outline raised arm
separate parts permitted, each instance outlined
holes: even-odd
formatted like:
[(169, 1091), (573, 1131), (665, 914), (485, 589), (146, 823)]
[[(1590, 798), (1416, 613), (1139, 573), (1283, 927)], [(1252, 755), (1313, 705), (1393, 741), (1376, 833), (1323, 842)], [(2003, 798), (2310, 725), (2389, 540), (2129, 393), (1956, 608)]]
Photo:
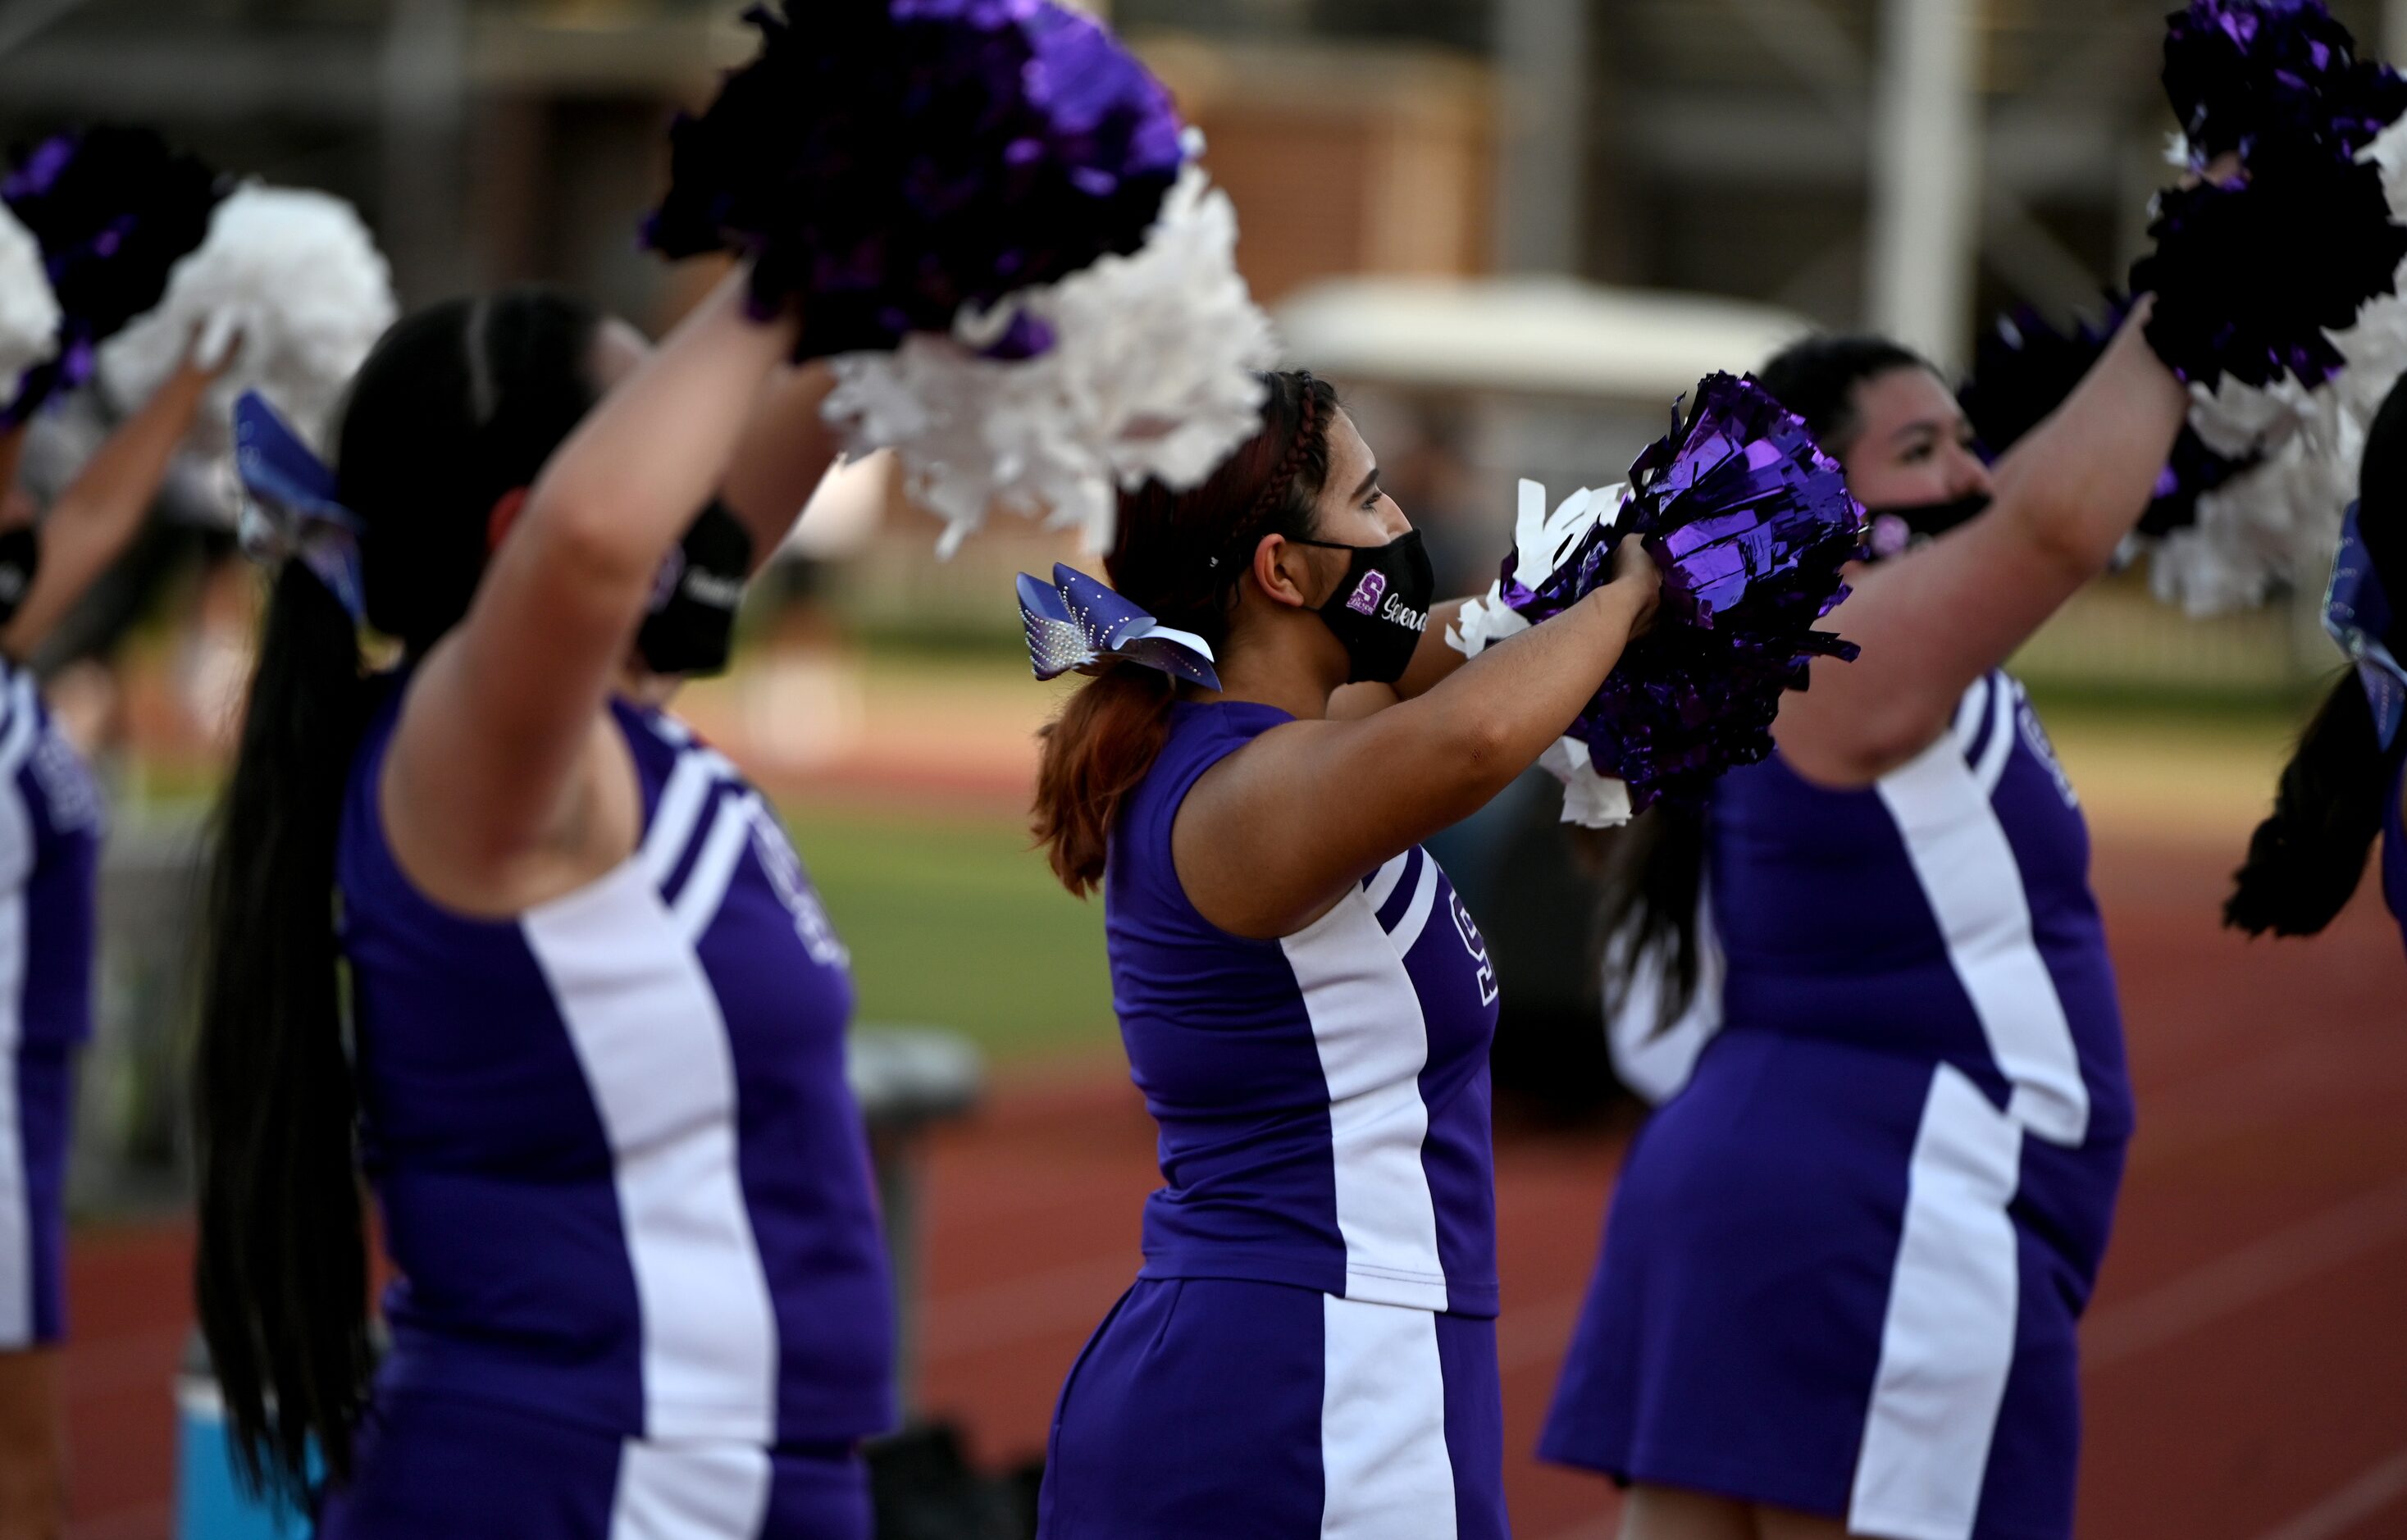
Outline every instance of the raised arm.
[(157, 496), (177, 449), (190, 429), (215, 372), (188, 363), (178, 369), (142, 406), (109, 435), (57, 499), (41, 524), (41, 555), (31, 589), (0, 636), (0, 651), (22, 659), (39, 646), (96, 579), (127, 548)]
[(794, 320), (757, 325), (744, 316), (741, 272), (727, 281), (597, 406), (549, 461), (484, 578), (465, 620), (432, 649), (412, 683), (386, 773), (383, 804), (395, 846), (459, 874), (495, 873), (561, 839), (582, 810), (578, 769), (595, 739), (597, 718), (627, 657), (662, 557), (725, 479), (765, 380), (792, 345)]
[[(1351, 885), (1389, 857), (1482, 806), (1562, 734), (1654, 611), (1659, 578), (1653, 560), (1632, 540), (1618, 553), (1616, 579), (1551, 620), (1484, 651), (1413, 698), (1357, 720), (1298, 720), (1273, 729), (1206, 773), (1189, 792), (1172, 836), (1177, 874), (1199, 913), (1234, 934), (1267, 938), (1289, 934), (1327, 911)], [(1435, 617), (1428, 629), (1445, 644)]]
[(2140, 331), (2148, 312), (2144, 302), (2072, 394), (1997, 468), (1990, 509), (1918, 549), (1853, 575), (1854, 593), (1830, 616), (1830, 624), (1863, 649), (1857, 663), (1816, 662), (1809, 692), (1786, 697), (1773, 731), (1784, 755), (1807, 777), (1834, 786), (1864, 786), (1919, 753), (1943, 732), (1964, 691), (1987, 671), (2001, 664), (2076, 591), (2102, 571), (2142, 515), (2188, 406), (2182, 384), (2154, 357)]
[(820, 408), (834, 380), (823, 363), (796, 367), (783, 365), (772, 373), (760, 390), (721, 490), (726, 504), (752, 535), (754, 570), (769, 562), (789, 535), (837, 454), (838, 439), (820, 416)]

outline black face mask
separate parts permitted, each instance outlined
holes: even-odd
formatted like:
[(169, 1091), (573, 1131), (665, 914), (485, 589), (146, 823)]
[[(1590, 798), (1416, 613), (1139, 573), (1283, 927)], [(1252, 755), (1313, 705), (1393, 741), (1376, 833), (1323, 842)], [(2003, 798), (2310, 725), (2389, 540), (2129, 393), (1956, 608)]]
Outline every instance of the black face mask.
[(735, 621), (750, 570), (753, 543), (748, 529), (716, 498), (695, 519), (679, 544), (665, 556), (657, 578), (650, 608), (636, 636), (636, 649), (648, 667), (659, 674), (689, 676), (716, 674), (727, 666)]
[(1343, 646), (1349, 660), (1348, 682), (1392, 683), (1403, 676), (1421, 639), (1435, 590), (1434, 573), (1418, 530), (1412, 530), (1384, 546), (1360, 547), (1333, 542), (1297, 539), (1293, 543), (1351, 552), (1347, 574), (1317, 612)]
[(15, 615), (30, 591), (39, 565), (39, 542), (36, 529), (29, 523), (0, 531), (0, 625), (6, 625)]
[(1866, 547), (1873, 561), (1896, 557), (1979, 516), (1992, 505), (1992, 495), (1986, 492), (1975, 492), (1951, 501), (1867, 508)]

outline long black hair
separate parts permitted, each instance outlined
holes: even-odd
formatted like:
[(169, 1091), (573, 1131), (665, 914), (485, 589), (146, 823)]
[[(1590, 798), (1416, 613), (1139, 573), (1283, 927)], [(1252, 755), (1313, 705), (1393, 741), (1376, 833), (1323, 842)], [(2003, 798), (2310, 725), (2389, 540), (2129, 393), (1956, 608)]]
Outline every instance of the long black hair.
[[(335, 877), (337, 830), (354, 750), (385, 682), (364, 674), (359, 628), (330, 591), (299, 563), (274, 575), (234, 771), (218, 810), (206, 905), (193, 1096), (199, 1192), (196, 1297), (240, 1470), (251, 1485), (297, 1502), (307, 1494), (313, 1444), (332, 1479), (346, 1479), (371, 1364), (363, 1219), (354, 1152), (355, 1097), (348, 1013), (338, 973)], [(600, 317), (578, 300), (532, 288), (438, 305), (399, 321), (378, 343), (352, 382), (336, 441), (339, 497), (361, 520), (366, 620), (411, 656), (421, 653), (464, 615), (486, 560), (489, 513), (502, 494), (527, 484), (597, 398), (591, 364)]]
[[(1604, 999), (1608, 1018), (1618, 1013), (1627, 998), (1630, 977), (1651, 952), (1668, 964), (1658, 998), (1658, 1029), (1668, 1027), (1685, 1012), (1694, 993), (1699, 968), (1698, 915), (1707, 853), (1707, 808), (1661, 803), (1602, 840), (1601, 954), (1617, 964), (1605, 972)], [(1860, 430), (1856, 404), (1859, 386), (1901, 368), (1937, 369), (1927, 359), (1901, 345), (1877, 335), (1844, 335), (1807, 337), (1780, 351), (1754, 375), (1759, 386), (1804, 422), (1818, 444), (1832, 456), (1843, 456)]]
[[(2322, 931), (2347, 903), (2361, 880), (2371, 848), (2383, 827), (2397, 761), (2379, 745), (2371, 706), (2353, 666), (2329, 692), (2280, 777), (2273, 813), (2257, 827), (2225, 907), (2225, 924), (2255, 934), (2306, 935)], [(2390, 593), (2407, 595), (2407, 380), (2395, 384), (2371, 426), (2360, 467), (2358, 529), (2370, 561)], [(2400, 613), (2384, 641), (2395, 656), (2407, 650), (2407, 612)]]

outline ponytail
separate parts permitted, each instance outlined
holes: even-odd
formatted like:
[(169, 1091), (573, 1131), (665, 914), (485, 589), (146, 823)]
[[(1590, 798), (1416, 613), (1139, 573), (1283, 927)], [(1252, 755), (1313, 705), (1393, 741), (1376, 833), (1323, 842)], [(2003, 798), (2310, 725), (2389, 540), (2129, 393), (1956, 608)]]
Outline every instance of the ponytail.
[(1033, 828), (1055, 875), (1070, 891), (1083, 897), (1100, 886), (1105, 867), (1109, 836), (1121, 804), (1150, 770), (1166, 739), (1175, 687), (1170, 675), (1122, 661), (1077, 690), (1058, 718), (1040, 731), (1042, 746)]
[(289, 562), (274, 579), (233, 776), (217, 812), (206, 907), (193, 1107), (199, 1187), (198, 1311), (223, 1400), (236, 1465), (249, 1486), (299, 1502), (310, 1488), (312, 1447), (335, 1481), (349, 1475), (352, 1430), (365, 1397), (371, 1360), (363, 1208), (354, 1160), (354, 1090), (338, 981), (334, 858), (349, 772), (371, 701), (353, 619), (304, 563)]
[(2361, 879), (2371, 845), (2383, 828), (2394, 764), (2378, 743), (2371, 708), (2355, 668), (2350, 668), (2329, 693), (2281, 776), (2273, 813), (2257, 827), (2225, 909), (2225, 925), (2255, 934), (2306, 935), (2320, 933), (2350, 900)]

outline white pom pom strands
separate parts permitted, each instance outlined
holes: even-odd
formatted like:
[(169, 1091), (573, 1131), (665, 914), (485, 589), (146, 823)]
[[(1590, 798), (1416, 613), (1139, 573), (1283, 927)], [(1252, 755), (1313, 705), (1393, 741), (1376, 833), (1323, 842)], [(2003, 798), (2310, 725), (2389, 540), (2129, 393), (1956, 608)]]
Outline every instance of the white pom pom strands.
[(218, 205), (206, 241), (175, 267), (163, 302), (102, 348), (99, 372), (110, 398), (127, 410), (151, 395), (192, 349), (201, 363), (215, 364), (235, 348), (232, 365), (216, 382), (196, 427), (196, 447), (213, 455), (230, 452), (232, 405), (246, 391), (258, 391), (311, 442), (321, 442), (345, 386), (398, 311), (389, 265), (351, 206), (324, 192), (247, 184)]
[(15, 400), (26, 372), (56, 355), (61, 311), (51, 288), (37, 240), (9, 211), (5, 204), (0, 204), (0, 406)]
[[(896, 449), (914, 498), (947, 521), (938, 552), (947, 556), (996, 508), (1046, 517), (1052, 526), (1080, 529), (1090, 549), (1111, 549), (1118, 492), (1155, 478), (1175, 491), (1197, 486), (1259, 427), (1262, 372), (1276, 360), (1271, 327), (1235, 267), (1235, 210), (1190, 160), (1142, 249), (1128, 257), (1107, 256), (1059, 283), (1012, 297), (991, 313), (963, 313), (949, 338), (916, 333), (892, 351), (840, 355), (826, 414), (854, 453)], [(1033, 358), (1003, 362), (977, 351), (1023, 313), (1051, 334), (1052, 347)]]
[[(1518, 485), (1513, 581), (1532, 591), (1546, 581), (1593, 527), (1617, 520), (1626, 499), (1626, 485), (1577, 490), (1548, 511), (1544, 487), (1525, 478)], [(1596, 829), (1629, 823), (1633, 813), (1627, 783), (1595, 770), (1588, 743), (1567, 734), (1549, 747), (1537, 762), (1565, 788), (1561, 821)], [(1488, 646), (1531, 628), (1531, 622), (1505, 603), (1502, 578), (1486, 597), (1466, 602), (1446, 637), (1449, 645), (1467, 657), (1474, 657)]]

